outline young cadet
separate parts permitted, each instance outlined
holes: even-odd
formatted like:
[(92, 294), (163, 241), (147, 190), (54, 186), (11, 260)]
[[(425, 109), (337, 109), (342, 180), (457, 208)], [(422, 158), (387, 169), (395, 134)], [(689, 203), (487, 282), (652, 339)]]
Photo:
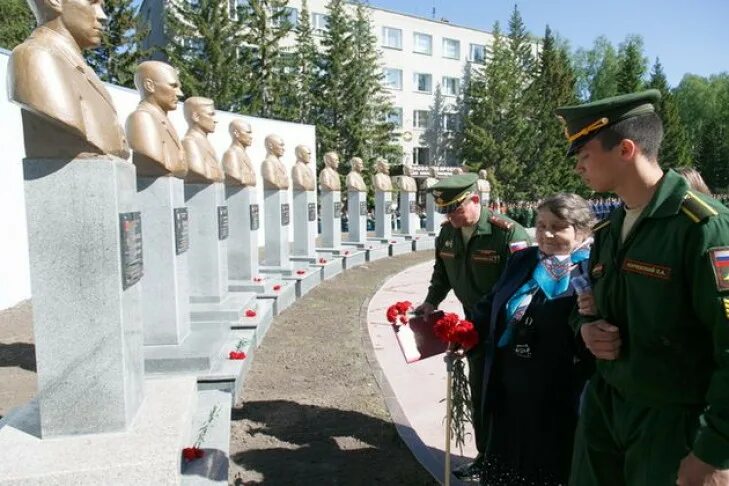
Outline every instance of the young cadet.
[(600, 317), (583, 318), (578, 330), (589, 350), (597, 357), (597, 371), (586, 390), (576, 437), (570, 484), (577, 486), (729, 485), (729, 210), (709, 196), (692, 191), (686, 181), (672, 170), (663, 171), (656, 160), (663, 135), (662, 122), (653, 109), (661, 94), (655, 89), (580, 105), (559, 108), (556, 112), (563, 119), (570, 144), (567, 155), (576, 155), (576, 170), (586, 184), (597, 192), (615, 192), (625, 204), (594, 228), (595, 241), (589, 262), (594, 301), (580, 299), (580, 314)]
[[(505, 216), (493, 214), (487, 207), (481, 205), (477, 190), (478, 175), (467, 173), (449, 177), (430, 187), (428, 191), (432, 193), (438, 211), (447, 215), (447, 219), (442, 225), (435, 243), (435, 262), (428, 293), (424, 302), (415, 310), (426, 315), (432, 313), (452, 289), (463, 306), (466, 318), (470, 318), (475, 304), (488, 293), (501, 274), (510, 253), (529, 247), (531, 240), (523, 227)], [(484, 346), (480, 344), (467, 354), (474, 421), (473, 426), (478, 455), (474, 461), (453, 472), (459, 479), (479, 479), (482, 468), (486, 446), (487, 432), (480, 418), (482, 383), (484, 364)]]

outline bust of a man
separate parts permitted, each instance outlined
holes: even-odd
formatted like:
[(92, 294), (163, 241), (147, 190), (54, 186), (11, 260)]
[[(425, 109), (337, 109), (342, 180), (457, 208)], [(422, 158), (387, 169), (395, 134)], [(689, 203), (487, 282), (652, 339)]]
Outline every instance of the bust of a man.
[(265, 190), (285, 190), (289, 188), (289, 180), (285, 166), (280, 159), (283, 155), (285, 151), (284, 141), (279, 135), (271, 134), (266, 137), (264, 142), (267, 154), (261, 166), (261, 173), (263, 178)]
[(378, 158), (376, 162), (376, 172), (374, 176), (374, 185), (376, 191), (387, 192), (392, 192), (393, 190), (392, 181), (389, 175), (389, 165), (386, 159), (382, 158)]
[(487, 171), (483, 169), (478, 172), (479, 178), (477, 182), (478, 191), (482, 193), (490, 193), (491, 189), (490, 183), (487, 179)]
[(436, 175), (436, 171), (434, 167), (430, 167), (428, 176), (426, 179), (425, 183), (425, 187), (426, 189), (431, 187), (435, 184), (439, 182), (439, 180)]
[(461, 167), (457, 167), (453, 169), (452, 174), (453, 175), (458, 175), (463, 174), (463, 170)]
[(321, 191), (341, 191), (341, 183), (337, 169), (339, 165), (339, 155), (335, 152), (331, 151), (326, 153), (324, 156), (324, 163), (325, 165), (319, 175), (319, 183)]
[(246, 149), (252, 145), (252, 130), (249, 123), (240, 119), (235, 119), (229, 123), (229, 133), (231, 137), (231, 144), (223, 156), (223, 168), (225, 175), (225, 181), (227, 185), (242, 186), (256, 186), (256, 180), (255, 172)]
[(399, 191), (404, 192), (417, 192), (417, 184), (415, 180), (412, 176), (412, 167), (408, 164), (403, 165), (403, 175), (398, 178), (398, 187)]
[(364, 168), (364, 164), (361, 158), (357, 157), (353, 157), (351, 160), (351, 170), (346, 178), (346, 184), (349, 192), (367, 192), (367, 188), (362, 176), (362, 172)]
[(85, 61), (82, 53), (83, 49), (95, 48), (101, 43), (106, 17), (102, 9), (103, 2), (72, 0), (27, 0), (37, 20), (38, 26), (27, 39), (13, 50), (8, 67), (8, 94), (10, 99), (21, 106), (26, 154), (28, 158), (73, 158), (112, 155), (125, 159), (129, 158), (129, 148), (111, 98), (104, 85)]
[(138, 65), (134, 80), (142, 99), (136, 110), (129, 115), (126, 122), (126, 130), (133, 153), (133, 162), (136, 166), (137, 176), (154, 177), (169, 175), (183, 179), (188, 171), (183, 148), (175, 129), (167, 117), (167, 112), (177, 109), (178, 98), (182, 96), (177, 72), (171, 65), (158, 61), (144, 61)]
[(293, 188), (296, 191), (316, 191), (316, 183), (314, 175), (310, 168), (311, 156), (311, 152), (310, 148), (304, 145), (298, 145), (295, 150), (296, 162), (291, 172)]
[(189, 97), (184, 103), (183, 107), (185, 118), (188, 124), (188, 130), (183, 139), (183, 145), (188, 166), (188, 173), (184, 181), (192, 183), (224, 182), (224, 175), (215, 151), (207, 136), (215, 131), (216, 124), (214, 102), (210, 99), (202, 97)]

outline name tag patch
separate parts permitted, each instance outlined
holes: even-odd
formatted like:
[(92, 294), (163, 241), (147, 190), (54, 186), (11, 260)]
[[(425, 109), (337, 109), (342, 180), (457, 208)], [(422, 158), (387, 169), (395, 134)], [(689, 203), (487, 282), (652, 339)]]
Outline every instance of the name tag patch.
[(719, 247), (715, 248), (710, 248), (709, 253), (717, 287), (717, 290), (722, 291), (729, 290), (729, 247)]
[(456, 253), (443, 251), (441, 250), (439, 253), (440, 257), (444, 258), (448, 258), (450, 259), (455, 258), (455, 254)]
[(667, 266), (654, 264), (626, 258), (623, 263), (622, 270), (630, 273), (634, 273), (649, 277), (667, 281), (671, 279), (671, 268)]
[(602, 263), (597, 263), (592, 269), (590, 273), (593, 278), (599, 278), (603, 276), (604, 272), (604, 264)]
[(501, 259), (500, 255), (496, 254), (475, 254), (472, 256), (472, 260), (477, 262), (494, 263), (500, 263)]

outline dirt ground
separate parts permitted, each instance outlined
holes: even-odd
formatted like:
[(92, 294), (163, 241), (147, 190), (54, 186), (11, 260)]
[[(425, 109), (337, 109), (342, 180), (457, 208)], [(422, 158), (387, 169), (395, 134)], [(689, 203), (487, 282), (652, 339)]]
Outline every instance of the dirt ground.
[[(237, 486), (258, 484), (377, 485), (432, 485), (437, 484), (418, 463), (397, 434), (365, 355), (360, 323), (364, 317), (369, 299), (386, 278), (410, 266), (432, 258), (432, 252), (426, 251), (383, 260), (357, 267), (321, 284), (275, 319), (271, 329), (257, 353), (244, 387), (244, 395), (232, 412), (230, 483)], [(0, 416), (30, 400), (36, 394), (36, 382), (31, 305), (27, 301), (0, 313)]]

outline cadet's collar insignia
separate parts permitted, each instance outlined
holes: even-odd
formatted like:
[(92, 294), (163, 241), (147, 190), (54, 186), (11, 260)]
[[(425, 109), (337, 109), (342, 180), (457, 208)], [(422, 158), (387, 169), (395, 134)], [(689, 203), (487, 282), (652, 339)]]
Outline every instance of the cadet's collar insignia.
[(715, 278), (717, 290), (721, 292), (729, 290), (729, 247), (722, 247), (710, 248), (709, 250), (710, 259)]
[(671, 268), (667, 266), (654, 264), (646, 262), (642, 262), (637, 260), (626, 258), (623, 263), (622, 270), (626, 272), (638, 274), (648, 277), (664, 280), (671, 280)]
[(729, 298), (722, 298), (725, 316), (728, 320), (729, 318)]
[(604, 264), (602, 263), (598, 263), (592, 268), (590, 273), (593, 278), (599, 278), (603, 276), (604, 272)]

